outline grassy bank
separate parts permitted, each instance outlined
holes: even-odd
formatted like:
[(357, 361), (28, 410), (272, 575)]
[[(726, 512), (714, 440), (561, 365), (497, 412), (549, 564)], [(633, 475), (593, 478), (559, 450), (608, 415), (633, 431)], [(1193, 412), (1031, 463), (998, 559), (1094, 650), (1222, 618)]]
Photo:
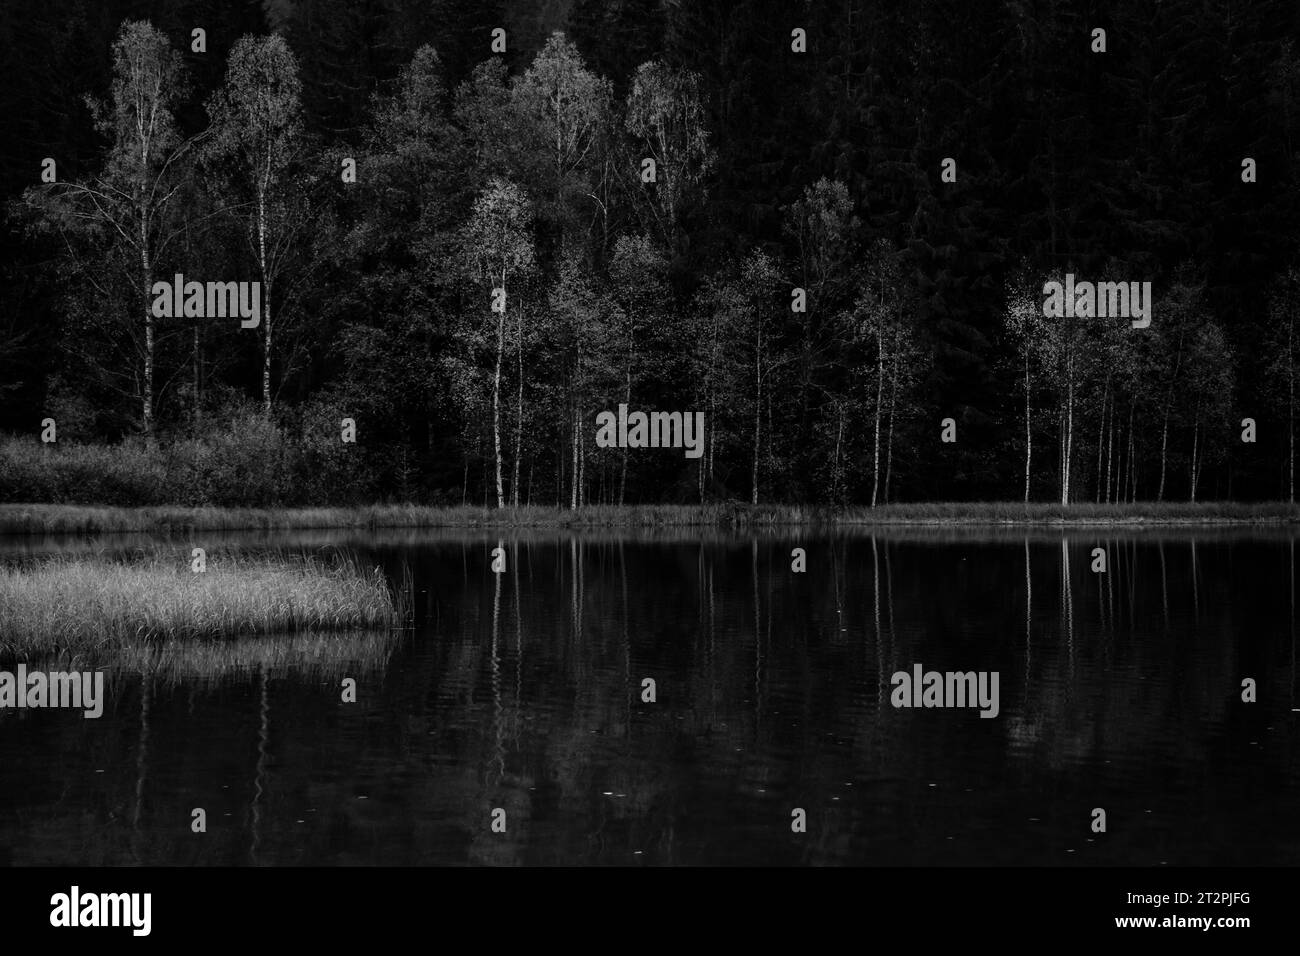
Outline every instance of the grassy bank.
[(155, 507), (133, 508), (66, 505), (0, 505), (0, 534), (176, 533), (198, 531), (415, 528), (534, 528), (775, 527), (785, 525), (942, 525), (946, 524), (1063, 525), (1287, 524), (1300, 522), (1300, 506), (1286, 503), (1192, 503), (1074, 504), (992, 502), (988, 503), (910, 503), (841, 509), (812, 506), (714, 504), (701, 506), (675, 505), (588, 506), (576, 510), (538, 506), (501, 509), (474, 507), (432, 507), (412, 505), (377, 505), (349, 508), (280, 509)]
[(225, 639), (268, 634), (335, 632), (350, 629), (377, 629), (394, 624), (399, 616), (391, 593), (378, 570), (366, 572), (347, 561), (331, 565), (308, 559), (224, 555), (210, 560), (206, 572), (193, 574), (188, 564), (155, 557), (131, 563), (91, 558), (56, 559), (15, 567), (0, 567), (0, 658), (63, 656), (100, 660), (173, 639)]

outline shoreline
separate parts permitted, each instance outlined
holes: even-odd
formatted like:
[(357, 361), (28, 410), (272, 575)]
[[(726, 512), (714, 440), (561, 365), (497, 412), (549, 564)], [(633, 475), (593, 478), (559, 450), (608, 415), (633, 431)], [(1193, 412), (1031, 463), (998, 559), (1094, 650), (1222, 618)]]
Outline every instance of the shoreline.
[(838, 508), (826, 506), (713, 504), (705, 505), (588, 505), (575, 510), (544, 505), (499, 509), (478, 506), (370, 505), (330, 508), (123, 507), (86, 505), (0, 504), (0, 535), (167, 533), (204, 531), (370, 530), (404, 528), (584, 530), (599, 529), (818, 527), (1016, 527), (1039, 528), (1247, 527), (1300, 525), (1300, 505), (1283, 502), (1136, 503), (1130, 504), (975, 503), (941, 502)]

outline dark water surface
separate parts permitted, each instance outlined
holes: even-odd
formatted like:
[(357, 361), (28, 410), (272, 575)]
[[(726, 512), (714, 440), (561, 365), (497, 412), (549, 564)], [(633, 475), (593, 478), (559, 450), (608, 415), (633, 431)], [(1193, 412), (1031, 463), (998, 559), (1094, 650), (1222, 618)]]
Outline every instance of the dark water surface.
[[(506, 539), (507, 573), (491, 573), (488, 534), (202, 536), (169, 545), (286, 546), (312, 551), (342, 549), (382, 566), (413, 607), (409, 629), (388, 639), (339, 639), (332, 659), (205, 674), (201, 666), (153, 675), (110, 671), (105, 716), (90, 721), (71, 711), (0, 711), (0, 864), (1134, 864), (1293, 864), (1300, 861), (1300, 698), (1296, 697), (1295, 538), (1280, 532), (943, 532), (903, 531), (880, 534), (534, 534)], [(919, 663), (927, 670), (998, 671), (1000, 714), (983, 720), (975, 709), (894, 709), (889, 677)], [(0, 542), (0, 560), (21, 561), (49, 551), (137, 550), (159, 541), (106, 538)], [(1092, 573), (1092, 548), (1107, 549), (1108, 573)], [(341, 702), (342, 678), (356, 678), (358, 703)], [(791, 572), (791, 548), (807, 550), (807, 573)], [(206, 809), (207, 833), (191, 833), (191, 810)], [(1258, 703), (1241, 702), (1241, 681), (1256, 680)], [(791, 832), (792, 809), (807, 811), (807, 833)], [(1107, 833), (1090, 830), (1096, 807), (1107, 811)], [(491, 832), (493, 808), (505, 809), (506, 833)], [(642, 701), (642, 679), (654, 679), (657, 701)]]

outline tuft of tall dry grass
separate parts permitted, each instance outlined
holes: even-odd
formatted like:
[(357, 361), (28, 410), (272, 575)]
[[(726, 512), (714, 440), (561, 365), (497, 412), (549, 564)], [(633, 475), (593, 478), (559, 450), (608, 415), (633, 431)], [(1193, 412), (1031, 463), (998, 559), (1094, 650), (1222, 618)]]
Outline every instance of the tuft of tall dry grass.
[(232, 553), (209, 558), (206, 572), (192, 572), (189, 563), (154, 555), (136, 563), (92, 557), (54, 558), (27, 565), (0, 567), (0, 657), (63, 655), (97, 658), (143, 644), (179, 639), (223, 639), (255, 635), (385, 628), (398, 623), (399, 609), (380, 569), (363, 569), (350, 559), (328, 563), (318, 559), (278, 555), (242, 556)]

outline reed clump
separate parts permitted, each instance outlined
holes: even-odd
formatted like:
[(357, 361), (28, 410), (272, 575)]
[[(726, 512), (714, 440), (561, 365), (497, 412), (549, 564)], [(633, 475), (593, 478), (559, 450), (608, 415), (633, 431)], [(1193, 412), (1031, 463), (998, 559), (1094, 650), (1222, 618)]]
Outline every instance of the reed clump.
[(324, 560), (317, 557), (273, 554), (248, 556), (233, 553), (209, 556), (205, 572), (192, 572), (189, 561), (154, 554), (135, 561), (87, 557), (60, 557), (23, 565), (0, 567), (0, 658), (54, 656), (102, 658), (133, 647), (175, 640), (210, 640), (274, 634), (388, 628), (398, 623), (400, 611), (381, 570), (363, 568), (350, 558)]

